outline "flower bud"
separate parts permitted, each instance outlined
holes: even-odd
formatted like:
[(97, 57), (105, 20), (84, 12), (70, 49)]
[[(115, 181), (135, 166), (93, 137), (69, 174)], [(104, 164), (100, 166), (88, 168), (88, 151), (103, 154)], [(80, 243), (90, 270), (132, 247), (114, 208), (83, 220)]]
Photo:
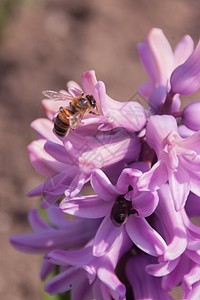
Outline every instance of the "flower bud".
[(200, 99), (199, 101), (193, 102), (188, 105), (184, 108), (182, 118), (183, 124), (189, 128), (190, 129), (196, 131), (200, 130)]

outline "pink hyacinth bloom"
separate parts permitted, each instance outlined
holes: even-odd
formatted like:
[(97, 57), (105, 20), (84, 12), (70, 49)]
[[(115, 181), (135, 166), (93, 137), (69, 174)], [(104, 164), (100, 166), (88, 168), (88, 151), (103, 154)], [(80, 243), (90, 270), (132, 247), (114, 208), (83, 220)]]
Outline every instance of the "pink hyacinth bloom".
[[(104, 288), (104, 293), (108, 294), (110, 293), (114, 299), (119, 300), (125, 300), (126, 289), (124, 285), (119, 280), (115, 273), (115, 269), (118, 262), (122, 255), (128, 251), (131, 247), (132, 243), (128, 236), (126, 232), (121, 232), (115, 244), (103, 257), (94, 257), (92, 253), (92, 248), (93, 241), (92, 241), (82, 249), (74, 251), (69, 251), (55, 250), (47, 254), (45, 257), (48, 262), (54, 264), (59, 265), (67, 269), (48, 281), (45, 286), (46, 291), (51, 294), (62, 293), (70, 289), (77, 288), (72, 284), (73, 278), (69, 278), (69, 270), (71, 266), (77, 269), (70, 269), (76, 271), (77, 278), (82, 269), (86, 272), (88, 280), (90, 285), (94, 285), (97, 280), (100, 285), (97, 290)], [(93, 295), (94, 299), (98, 299), (95, 294), (95, 289)], [(71, 286), (67, 283), (71, 280)], [(66, 280), (66, 275), (68, 276), (68, 280)], [(78, 280), (76, 284), (78, 287)], [(85, 287), (87, 290), (87, 283)], [(107, 299), (111, 299), (110, 297)]]
[[(69, 91), (60, 91), (61, 96), (64, 95), (74, 97), (79, 96), (83, 92), (86, 94), (93, 95), (95, 101), (96, 99), (99, 116), (85, 116), (83, 123), (76, 129), (77, 133), (81, 132), (81, 128), (84, 127), (84, 130), (87, 130), (87, 125), (94, 124), (100, 124), (99, 129), (104, 131), (109, 130), (115, 128), (124, 128), (127, 130), (136, 132), (142, 129), (146, 123), (146, 116), (144, 108), (138, 102), (130, 101), (121, 102), (114, 100), (107, 95), (105, 85), (102, 81), (97, 81), (94, 70), (86, 72), (82, 74), (81, 81), (83, 89), (74, 81), (70, 81), (67, 85)], [(52, 120), (55, 115), (58, 111), (60, 106), (68, 106), (70, 101), (69, 100), (63, 101), (56, 101), (55, 102), (53, 98), (49, 100), (43, 100), (43, 106), (45, 110), (48, 117)]]
[[(199, 281), (200, 272), (199, 271), (200, 257), (199, 253), (200, 245), (200, 228), (191, 223), (184, 209), (179, 212), (176, 212), (172, 204), (172, 199), (170, 190), (168, 185), (164, 184), (158, 192), (159, 196), (159, 203), (155, 213), (159, 221), (157, 221), (156, 226), (160, 230), (168, 245), (167, 249), (163, 255), (158, 258), (158, 264), (151, 263), (146, 266), (146, 271), (151, 275), (162, 278), (162, 286), (165, 290), (170, 291), (175, 286), (182, 282), (183, 291), (186, 293), (192, 292), (192, 285)], [(193, 276), (189, 286), (190, 275)], [(192, 201), (188, 198), (188, 202)], [(189, 271), (192, 267), (193, 271)]]
[(184, 207), (188, 194), (191, 191), (200, 197), (199, 183), (200, 177), (199, 172), (200, 164), (200, 150), (199, 146), (200, 140), (200, 132), (198, 132), (189, 137), (184, 139), (180, 137), (177, 131), (177, 124), (174, 117), (166, 115), (158, 116), (151, 116), (147, 125), (146, 136), (148, 145), (155, 150), (158, 160), (149, 171), (142, 175), (138, 183), (139, 190), (158, 190), (168, 179), (173, 199), (176, 210), (180, 210)]
[(198, 44), (194, 51), (185, 62), (176, 68), (173, 72), (170, 79), (171, 87), (174, 93), (178, 93), (182, 95), (190, 95), (196, 92), (200, 87), (200, 40)]
[[(39, 119), (34, 122), (33, 126), (37, 131), (39, 136), (43, 138), (33, 142), (28, 147), (28, 149), (31, 162), (38, 172), (50, 178), (49, 179), (29, 192), (28, 196), (33, 196), (44, 195), (42, 207), (45, 207), (52, 204), (65, 194), (67, 197), (72, 197), (78, 194), (86, 182), (89, 180), (91, 172), (96, 168), (102, 168), (106, 171), (112, 166), (114, 171), (113, 174), (113, 179), (117, 176), (127, 162), (130, 162), (136, 159), (140, 150), (140, 141), (134, 133), (130, 133), (123, 129), (114, 129), (108, 132), (103, 132), (99, 131), (93, 136), (81, 136), (78, 134), (71, 132), (68, 139), (61, 143), (59, 139), (52, 133), (53, 123), (48, 120)], [(50, 138), (50, 140), (45, 141), (45, 138)], [(48, 132), (50, 129), (50, 135)]]
[[(91, 181), (92, 186), (97, 195), (74, 197), (76, 198), (70, 200), (66, 199), (61, 202), (60, 207), (63, 211), (72, 215), (88, 218), (97, 218), (104, 217), (94, 239), (93, 254), (98, 257), (103, 255), (110, 249), (123, 231), (127, 231), (128, 235), (137, 246), (144, 251), (154, 256), (160, 256), (166, 251), (166, 244), (162, 237), (152, 228), (145, 218), (153, 213), (157, 205), (158, 201), (157, 192), (139, 192), (137, 189), (136, 184), (139, 178), (142, 174), (141, 170), (127, 168), (123, 170), (117, 182), (116, 186), (113, 185), (105, 174), (100, 170), (93, 171)], [(132, 209), (138, 213), (132, 213), (128, 211), (127, 220), (117, 222), (113, 217), (111, 212), (113, 207), (120, 197), (131, 202)], [(132, 187), (132, 190), (128, 190)]]
[[(48, 216), (51, 223), (50, 225), (40, 217), (36, 209), (31, 210), (28, 217), (30, 224), (34, 231), (31, 233), (20, 235), (10, 237), (10, 241), (13, 247), (20, 251), (27, 253), (36, 254), (45, 254), (55, 249), (63, 249), (78, 248), (86, 244), (94, 235), (99, 225), (100, 220), (91, 220), (81, 219), (77, 218), (73, 221), (66, 218), (57, 206), (52, 206), (47, 209)], [(51, 273), (55, 266), (51, 264), (45, 260), (43, 260), (41, 266), (40, 276), (43, 281), (49, 273)]]
[[(142, 84), (139, 88), (139, 92), (147, 98), (148, 98), (150, 107), (157, 112), (164, 101), (165, 101), (167, 94), (170, 90), (170, 77), (174, 69), (178, 66), (186, 61), (188, 57), (192, 54), (193, 48), (193, 41), (189, 35), (184, 36), (182, 40), (178, 44), (173, 52), (169, 43), (161, 29), (155, 28), (152, 28), (146, 37), (145, 43), (138, 44), (138, 50), (140, 57), (149, 76), (151, 80)], [(173, 99), (172, 111), (178, 111), (180, 107), (180, 100), (177, 94)]]

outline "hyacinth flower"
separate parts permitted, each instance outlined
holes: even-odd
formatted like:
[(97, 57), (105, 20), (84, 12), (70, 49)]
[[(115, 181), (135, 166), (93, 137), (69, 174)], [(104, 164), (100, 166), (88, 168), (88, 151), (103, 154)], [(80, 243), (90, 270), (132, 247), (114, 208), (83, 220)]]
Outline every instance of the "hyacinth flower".
[(156, 190), (160, 188), (162, 184), (168, 181), (170, 186), (174, 203), (176, 210), (181, 210), (184, 206), (187, 198), (190, 191), (199, 196), (200, 196), (199, 181), (200, 180), (199, 171), (200, 166), (199, 163), (200, 155), (199, 157), (200, 150), (199, 146), (200, 140), (200, 131), (187, 138), (181, 138), (177, 130), (177, 124), (175, 119), (173, 116), (163, 115), (161, 116), (150, 116), (146, 131), (146, 137), (148, 145), (155, 150), (158, 160), (149, 171), (142, 175), (138, 183), (138, 188), (141, 190)]
[[(167, 242), (167, 248), (164, 254), (159, 257), (157, 263), (151, 259), (151, 263), (146, 265), (145, 269), (148, 274), (161, 278), (161, 285), (164, 290), (168, 292), (174, 287), (181, 284), (183, 292), (183, 295), (187, 295), (184, 299), (193, 299), (187, 296), (190, 294), (194, 293), (193, 287), (196, 290), (197, 285), (200, 285), (199, 279), (200, 273), (200, 258), (199, 254), (200, 244), (200, 228), (191, 223), (184, 208), (180, 212), (176, 212), (174, 208), (169, 185), (165, 183), (158, 192), (159, 198), (159, 203), (155, 211), (154, 219), (155, 223), (154, 226), (161, 234)], [(188, 201), (190, 206), (194, 206), (194, 199), (192, 194)]]
[(173, 52), (171, 47), (167, 39), (161, 29), (153, 28), (147, 35), (144, 43), (138, 44), (138, 51), (143, 64), (151, 80), (142, 84), (138, 89), (141, 94), (147, 98), (150, 106), (153, 111), (157, 113), (160, 112), (161, 107), (164, 102), (168, 99), (168, 101), (173, 99), (170, 110), (171, 112), (178, 111), (180, 107), (180, 99), (177, 93), (181, 94), (183, 93), (177, 92), (173, 89), (171, 90), (170, 82), (170, 78), (174, 70), (180, 65), (184, 63), (193, 52), (194, 44), (192, 38), (188, 35), (184, 36), (177, 46)]
[[(91, 177), (91, 183), (93, 188), (97, 195), (84, 196), (76, 197), (70, 200), (68, 199), (63, 199), (60, 206), (63, 212), (76, 216), (88, 218), (97, 218), (104, 217), (104, 218), (94, 238), (93, 255), (98, 257), (104, 255), (111, 248), (118, 238), (122, 231), (126, 231), (134, 244), (147, 253), (156, 256), (162, 255), (166, 249), (166, 244), (162, 237), (152, 228), (145, 218), (153, 213), (158, 203), (158, 197), (156, 192), (139, 192), (136, 185), (138, 180), (142, 173), (140, 170), (136, 169), (126, 168), (122, 172), (117, 182), (116, 186), (112, 185), (108, 177), (100, 170), (94, 170)], [(146, 168), (145, 164), (141, 164), (142, 168)]]
[[(42, 219), (35, 208), (30, 211), (28, 216), (29, 222), (34, 232), (21, 235), (13, 236), (10, 237), (10, 241), (13, 247), (20, 251), (27, 253), (34, 254), (45, 254), (55, 249), (76, 249), (80, 247), (85, 245), (94, 235), (99, 226), (100, 222), (99, 220), (89, 220), (77, 218), (73, 220), (68, 220), (58, 207), (52, 206), (47, 209), (48, 218), (51, 223), (47, 223), (44, 219)], [(51, 264), (45, 260), (43, 260), (41, 266), (40, 276), (43, 281), (51, 272), (52, 272), (56, 265)]]
[[(82, 127), (84, 127), (85, 135), (89, 126), (86, 125), (96, 124), (100, 127), (98, 128), (105, 131), (115, 128), (124, 128), (132, 132), (136, 132), (142, 129), (146, 123), (146, 114), (144, 109), (140, 103), (133, 101), (128, 101), (120, 102), (113, 99), (106, 94), (106, 90), (105, 85), (102, 81), (97, 81), (94, 69), (90, 71), (84, 72), (81, 78), (82, 89), (75, 81), (69, 81), (67, 84), (68, 91), (62, 90), (59, 93), (59, 98), (55, 101), (53, 93), (48, 94), (47, 90), (47, 95), (50, 99), (44, 99), (42, 103), (46, 113), (49, 119), (52, 120), (55, 115), (58, 111), (60, 106), (68, 106), (71, 98), (79, 96), (83, 93), (86, 95), (92, 95), (96, 102), (97, 106), (98, 116), (93, 116), (89, 115), (85, 116), (83, 122), (77, 129), (77, 133), (82, 131)], [(62, 99), (65, 99), (68, 98), (70, 99), (62, 101)]]
[[(86, 116), (83, 121), (77, 129), (75, 134), (71, 129), (66, 138), (60, 138), (53, 133), (53, 121), (46, 119), (39, 119), (33, 122), (32, 126), (38, 133), (39, 140), (32, 142), (28, 147), (31, 162), (38, 172), (50, 178), (48, 180), (29, 192), (28, 196), (33, 196), (44, 195), (42, 206), (43, 208), (52, 204), (64, 195), (72, 197), (79, 193), (81, 189), (88, 180), (93, 169), (98, 168), (108, 169), (112, 165), (117, 171), (112, 173), (118, 175), (124, 166), (124, 163), (134, 161), (138, 155), (140, 150), (140, 145), (139, 140), (134, 132), (142, 129), (146, 122), (146, 116), (144, 110), (141, 105), (135, 102), (121, 103), (111, 99), (106, 95), (104, 82), (97, 81), (94, 71), (84, 72), (81, 78), (83, 89), (76, 83), (71, 80), (68, 84), (68, 91), (61, 91), (58, 93), (51, 91), (44, 92), (49, 96), (55, 96), (56, 99), (43, 100), (43, 105), (47, 115), (51, 119), (53, 119), (60, 106), (69, 106), (70, 100), (65, 100), (71, 97), (75, 97), (83, 93), (95, 96), (97, 104), (99, 115), (93, 116)], [(121, 124), (110, 122), (112, 111), (112, 120), (116, 119)], [(117, 114), (121, 113), (121, 120), (118, 115), (114, 115), (113, 105)], [(139, 106), (139, 110), (133, 108)], [(130, 115), (131, 121), (127, 121)], [(113, 102), (112, 106), (108, 104)], [(101, 114), (104, 110), (104, 115)], [(99, 129), (100, 125), (101, 131)]]
[[(115, 273), (115, 268), (121, 256), (131, 248), (132, 243), (125, 231), (124, 230), (119, 236), (114, 246), (102, 257), (94, 257), (92, 252), (93, 246), (93, 239), (86, 246), (79, 250), (72, 251), (54, 250), (46, 255), (44, 258), (50, 263), (61, 266), (63, 271), (48, 281), (45, 286), (46, 291), (51, 294), (62, 293), (72, 288), (72, 299), (111, 299), (111, 295), (115, 300), (125, 300), (126, 289), (123, 283), (121, 283)], [(83, 273), (87, 273), (87, 284), (82, 285), (82, 281), (86, 279)], [(90, 298), (84, 297), (85, 293), (89, 294), (89, 292), (94, 296)], [(80, 295), (78, 298), (73, 297), (73, 289), (76, 289), (76, 295)], [(84, 298), (79, 298), (82, 294)], [(80, 275), (81, 273), (82, 279), (80, 280)]]
[[(109, 172), (111, 165), (115, 172), (112, 172), (113, 181), (115, 178), (124, 167), (126, 163), (131, 162), (137, 158), (140, 150), (140, 143), (138, 137), (133, 133), (129, 134), (126, 130), (113, 129), (112, 131), (106, 132), (102, 132), (98, 131), (94, 136), (82, 137), (76, 136), (76, 133), (72, 133), (73, 137), (73, 142), (66, 140), (62, 145), (51, 140), (40, 139), (31, 143), (28, 147), (29, 154), (31, 162), (38, 172), (45, 176), (47, 176), (49, 179), (28, 193), (29, 196), (36, 196), (41, 195), (45, 196), (42, 205), (43, 208), (52, 204), (64, 195), (68, 197), (72, 197), (78, 194), (82, 188), (89, 180), (92, 170), (99, 168)], [(42, 136), (44, 129), (41, 122), (41, 129), (37, 129)], [(45, 122), (46, 129), (49, 123)], [(39, 128), (38, 120), (36, 124)]]

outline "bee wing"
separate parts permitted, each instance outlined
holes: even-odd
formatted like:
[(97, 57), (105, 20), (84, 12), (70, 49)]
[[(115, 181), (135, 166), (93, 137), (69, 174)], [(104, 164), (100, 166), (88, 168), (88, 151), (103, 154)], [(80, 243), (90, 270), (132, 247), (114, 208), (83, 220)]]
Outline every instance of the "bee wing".
[(71, 100), (73, 98), (70, 94), (63, 90), (62, 92), (62, 90), (58, 92), (57, 91), (49, 90), (45, 90), (41, 92), (43, 93), (42, 94), (46, 97), (50, 99), (57, 100)]
[(82, 119), (84, 114), (79, 112), (78, 112), (74, 114), (69, 117), (69, 120), (70, 128), (73, 129), (77, 128), (81, 123)]

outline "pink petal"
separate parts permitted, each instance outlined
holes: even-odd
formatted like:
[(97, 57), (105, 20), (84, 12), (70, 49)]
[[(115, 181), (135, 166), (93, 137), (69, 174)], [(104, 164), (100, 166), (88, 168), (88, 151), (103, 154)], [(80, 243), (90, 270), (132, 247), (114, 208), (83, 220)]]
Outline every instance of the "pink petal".
[[(72, 221), (67, 218), (66, 217), (59, 208), (58, 206), (54, 205), (52, 206), (51, 206), (46, 210), (47, 212), (48, 218), (53, 225), (58, 228), (65, 228), (70, 227), (72, 226)], [(75, 221), (77, 222), (76, 224), (79, 222)]]
[(187, 245), (187, 237), (186, 228), (183, 223), (182, 217), (180, 212), (176, 212), (173, 203), (173, 201), (169, 186), (167, 183), (160, 188), (158, 192), (159, 198), (159, 203), (155, 213), (158, 216), (161, 227), (164, 232), (164, 236), (166, 241), (168, 245), (166, 250), (164, 254), (160, 257), (160, 261), (174, 260), (184, 253)]
[(56, 266), (55, 265), (50, 263), (43, 259), (41, 264), (40, 273), (40, 278), (42, 281), (46, 279), (47, 276), (51, 273), (52, 273)]
[(28, 219), (30, 224), (34, 231), (38, 231), (51, 229), (51, 226), (40, 217), (37, 211), (37, 209), (33, 209), (29, 212), (28, 217)]
[(190, 189), (190, 179), (187, 172), (180, 166), (179, 167), (176, 171), (173, 171), (169, 170), (169, 182), (170, 188), (172, 195), (176, 211), (180, 211), (185, 205)]
[(90, 70), (90, 71), (83, 73), (82, 78), (81, 76), (81, 81), (83, 89), (85, 93), (91, 95), (94, 87), (96, 85), (97, 81), (95, 74), (95, 71), (94, 70)]
[(146, 271), (150, 274), (154, 276), (159, 277), (164, 276), (172, 272), (176, 267), (179, 262), (180, 258), (178, 257), (177, 259), (170, 261), (163, 262), (159, 262), (159, 264), (150, 264), (146, 266)]
[(139, 46), (138, 50), (141, 58), (145, 67), (151, 78), (154, 83), (166, 85), (167, 80), (173, 68), (173, 53), (169, 43), (161, 30), (157, 28), (151, 29), (146, 38), (146, 43)]
[(194, 134), (196, 132), (190, 129), (184, 125), (180, 125), (178, 128), (178, 132), (179, 134), (182, 138), (186, 138)]
[(183, 277), (182, 288), (184, 292), (185, 295), (189, 293), (188, 292), (192, 290), (195, 283), (200, 281), (200, 269), (199, 265), (193, 264), (193, 265), (188, 273)]
[(117, 186), (116, 184), (118, 190), (121, 194), (125, 194), (127, 192), (130, 185), (134, 186), (138, 180), (142, 173), (140, 170), (129, 168), (127, 168), (123, 170), (117, 182)]
[[(138, 91), (141, 95), (148, 99), (152, 93), (154, 89), (154, 86), (152, 82), (148, 81), (146, 82), (145, 82), (139, 86)], [(147, 100), (146, 101), (147, 103)]]
[(120, 194), (118, 191), (112, 184), (108, 178), (102, 170), (97, 169), (93, 171), (91, 177), (91, 184), (96, 193), (100, 196), (99, 197), (106, 201), (113, 201), (113, 204), (115, 200)]
[(45, 291), (52, 295), (59, 293), (63, 293), (67, 291), (68, 290), (72, 289), (72, 287), (75, 287), (76, 288), (78, 282), (81, 282), (83, 277), (85, 276), (84, 273), (84, 271), (80, 270), (77, 271), (77, 269), (73, 267), (71, 267), (59, 274), (60, 275), (55, 276), (49, 280), (47, 282), (45, 285)]
[(157, 207), (159, 199), (157, 193), (157, 192), (142, 192), (132, 199), (132, 205), (133, 207), (137, 212), (140, 217), (147, 217), (151, 215)]
[[(184, 254), (175, 260), (179, 260), (177, 267), (175, 267), (173, 271), (172, 271), (168, 274), (162, 277), (162, 288), (167, 291), (171, 291), (173, 287), (179, 285), (183, 278), (186, 273), (188, 273), (191, 263), (188, 257)], [(171, 262), (168, 264), (173, 266), (173, 261), (169, 261)]]
[(112, 290), (117, 294), (119, 298), (114, 298), (116, 299), (120, 299), (125, 297), (126, 293), (126, 289), (123, 283), (120, 282), (120, 281), (115, 274), (114, 269), (111, 265), (106, 262), (106, 265), (98, 268), (97, 274), (99, 278), (106, 286)]
[(117, 227), (114, 225), (113, 224), (110, 218), (110, 215), (109, 215), (105, 217), (100, 226), (98, 230), (94, 239), (93, 254), (93, 255), (98, 257), (102, 256), (108, 251), (109, 251), (113, 244), (119, 237), (122, 231), (124, 226), (122, 225), (121, 227)]
[(82, 248), (79, 250), (70, 251), (58, 250), (54, 250), (49, 253), (46, 256), (45, 254), (45, 259), (54, 264), (60, 265), (64, 266), (69, 264), (73, 266), (77, 266), (79, 267), (87, 265), (93, 258), (92, 255), (92, 246), (87, 246), (83, 248)]
[(59, 172), (61, 172), (65, 169), (65, 165), (62, 163), (58, 161), (48, 154), (44, 149), (44, 144), (47, 142), (44, 140), (37, 140), (35, 141), (34, 141), (27, 147), (28, 149), (30, 160), (32, 164), (37, 171), (39, 173), (47, 177), (52, 176)]
[(192, 39), (189, 35), (185, 35), (180, 42), (179, 42), (174, 51), (174, 67), (176, 67), (184, 63), (193, 52), (194, 48), (194, 43)]
[(137, 184), (138, 190), (142, 191), (149, 190), (151, 191), (158, 190), (161, 186), (163, 184), (168, 180), (168, 174), (167, 169), (164, 162), (162, 161), (158, 161), (158, 162), (154, 164), (150, 171), (143, 173), (143, 174), (139, 179)]
[(56, 160), (65, 164), (67, 164), (66, 166), (67, 168), (67, 165), (72, 165), (72, 159), (67, 152), (64, 146), (50, 141), (47, 141), (44, 146), (45, 151), (50, 155)]
[(147, 125), (146, 134), (147, 142), (149, 146), (155, 150), (158, 157), (161, 155), (161, 151), (163, 147), (163, 140), (168, 136), (170, 132), (174, 131), (177, 132), (177, 124), (176, 120), (173, 116), (167, 115), (154, 115), (149, 118), (149, 121)]
[(197, 132), (187, 138), (181, 140), (180, 145), (182, 148), (186, 148), (186, 149), (195, 151), (198, 154), (200, 154), (200, 150), (199, 146), (200, 142), (200, 131)]
[(44, 139), (52, 141), (59, 144), (61, 143), (59, 139), (57, 138), (53, 132), (53, 122), (47, 119), (40, 118), (35, 120), (31, 123), (31, 127), (35, 130), (36, 130), (39, 135), (40, 138), (44, 138)]
[(183, 297), (184, 297), (183, 299), (195, 300), (200, 298), (200, 285), (199, 281), (195, 283), (194, 284), (191, 290), (187, 293), (183, 293)]
[(107, 95), (105, 99), (100, 98), (101, 108), (104, 115), (108, 117), (108, 121), (112, 126), (112, 128), (115, 128), (120, 127), (125, 128), (128, 130), (136, 132), (142, 129), (146, 123), (146, 116), (145, 111), (141, 104), (137, 102), (131, 101), (121, 102), (114, 100), (108, 96)]
[(189, 95), (194, 93), (199, 89), (200, 85), (200, 75), (199, 77), (200, 71), (200, 64), (199, 60), (200, 50), (200, 42), (199, 42), (196, 48), (190, 57), (181, 65), (176, 68), (173, 72), (170, 80), (172, 89), (174, 93), (177, 93), (183, 95)]
[(108, 202), (103, 200), (98, 196), (96, 195), (88, 196), (76, 197), (71, 200), (63, 200), (60, 204), (60, 209), (64, 212), (69, 214), (72, 215), (85, 218), (100, 218), (110, 213), (113, 204), (112, 201)]
[(153, 256), (158, 256), (162, 255), (165, 251), (167, 247), (166, 243), (165, 242), (161, 236), (154, 230), (144, 218), (137, 217), (133, 215), (130, 215), (125, 225), (127, 231), (129, 235), (132, 240), (136, 245), (138, 247), (145, 252)]
[(72, 80), (68, 81), (66, 85), (68, 90), (70, 88), (75, 88), (79, 90), (81, 90), (81, 89), (80, 85), (75, 81)]
[(68, 107), (69, 105), (70, 100), (61, 100), (46, 99), (42, 100), (42, 105), (46, 115), (49, 118), (47, 119), (53, 120), (56, 114), (59, 110), (60, 107)]
[(106, 285), (102, 283), (99, 279), (96, 279), (94, 283), (93, 284), (93, 295), (94, 299), (99, 300), (111, 300), (110, 294), (108, 289)]

